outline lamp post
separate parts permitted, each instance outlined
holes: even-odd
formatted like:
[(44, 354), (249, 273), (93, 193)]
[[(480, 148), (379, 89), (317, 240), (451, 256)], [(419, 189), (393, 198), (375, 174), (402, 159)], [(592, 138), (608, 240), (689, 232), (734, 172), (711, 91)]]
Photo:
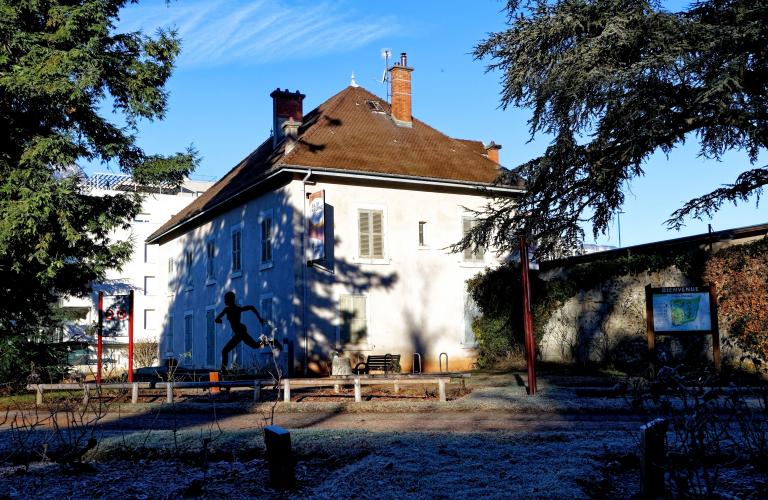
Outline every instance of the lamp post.
[(621, 210), (617, 212), (618, 234), (618, 245), (620, 249), (622, 247), (621, 236), (621, 232), (620, 215), (625, 213), (625, 212)]

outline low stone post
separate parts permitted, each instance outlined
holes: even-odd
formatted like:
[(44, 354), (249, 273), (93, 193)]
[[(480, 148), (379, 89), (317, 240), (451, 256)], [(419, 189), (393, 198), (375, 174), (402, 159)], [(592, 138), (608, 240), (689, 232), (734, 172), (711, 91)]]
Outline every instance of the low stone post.
[(131, 398), (131, 403), (133, 404), (137, 404), (138, 402), (139, 391), (139, 387), (138, 383), (134, 382), (131, 387), (132, 391)]
[(37, 384), (36, 389), (36, 404), (38, 405), (42, 405), (43, 403), (43, 388), (41, 384)]
[(291, 400), (290, 383), (290, 379), (286, 378), (283, 380), (284, 390), (284, 402), (289, 403)]
[(440, 402), (445, 402), (447, 401), (446, 394), (446, 379), (442, 378), (439, 378), (438, 380), (439, 394), (439, 398)]
[(169, 381), (166, 386), (166, 401), (168, 404), (172, 404), (174, 400), (173, 389), (173, 383)]
[(394, 383), (394, 393), (397, 394), (399, 393), (400, 389), (400, 385), (397, 381), (395, 382)]
[(360, 402), (362, 401), (361, 390), (361, 384), (360, 379), (361, 378), (357, 377), (354, 380), (354, 394), (355, 402)]
[(666, 458), (666, 435), (668, 424), (667, 420), (660, 418), (645, 424), (640, 428), (641, 434), (641, 459), (640, 470), (641, 468), (640, 496), (644, 498), (655, 499), (659, 497), (664, 497), (665, 488), (664, 465)]
[(86, 407), (88, 406), (90, 398), (90, 389), (88, 384), (84, 384), (83, 387), (84, 394), (83, 397), (83, 406)]
[(291, 446), (291, 440), (289, 431), (277, 425), (271, 425), (264, 428), (264, 439), (267, 450), (267, 457), (270, 473), (270, 483), (272, 487), (280, 489), (286, 489), (293, 488), (295, 484), (295, 472), (294, 463)]
[(254, 390), (253, 401), (256, 402), (260, 402), (261, 400), (261, 382), (257, 380), (258, 381), (254, 381)]

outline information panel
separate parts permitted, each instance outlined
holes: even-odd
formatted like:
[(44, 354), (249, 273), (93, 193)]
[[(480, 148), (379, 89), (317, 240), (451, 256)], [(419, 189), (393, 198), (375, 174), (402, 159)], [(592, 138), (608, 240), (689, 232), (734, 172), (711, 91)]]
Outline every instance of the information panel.
[(656, 338), (658, 334), (666, 335), (707, 334), (712, 336), (713, 358), (716, 370), (720, 370), (720, 347), (716, 297), (714, 285), (702, 287), (653, 287), (649, 284), (645, 287), (646, 297), (646, 313), (648, 346), (652, 361), (656, 358), (655, 350)]
[(712, 326), (709, 291), (699, 291), (697, 287), (676, 287), (674, 288), (663, 288), (652, 292), (653, 324), (654, 332), (707, 332), (712, 330)]

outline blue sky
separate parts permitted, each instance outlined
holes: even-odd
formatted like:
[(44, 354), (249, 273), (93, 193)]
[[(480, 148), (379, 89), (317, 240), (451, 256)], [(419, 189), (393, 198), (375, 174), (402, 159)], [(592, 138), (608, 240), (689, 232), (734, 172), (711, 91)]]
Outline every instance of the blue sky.
[[(485, 73), (485, 62), (472, 60), (471, 50), (487, 33), (505, 28), (504, 2), (498, 0), (448, 1), (411, 1), (389, 0), (385, 2), (263, 0), (250, 2), (186, 0), (176, 1), (148, 0), (123, 10), (119, 29), (141, 29), (150, 34), (159, 26), (175, 26), (184, 42), (175, 73), (167, 86), (170, 93), (168, 113), (163, 121), (140, 123), (139, 144), (151, 153), (174, 153), (192, 143), (202, 155), (202, 163), (194, 175), (217, 179), (269, 136), (271, 125), (271, 91), (278, 87), (306, 93), (305, 113), (347, 86), (354, 71), (358, 84), (383, 97), (386, 91), (380, 80), (384, 67), (381, 50), (388, 47), (394, 56), (407, 51), (409, 65), (413, 66), (413, 115), (450, 136), (502, 143), (501, 162), (510, 167), (541, 154), (549, 141), (544, 135), (529, 143), (529, 109), (499, 109), (500, 73)], [(662, 223), (685, 201), (732, 180), (750, 166), (744, 154), (732, 153), (721, 162), (699, 159), (695, 137), (669, 155), (657, 154), (646, 164), (646, 175), (629, 184), (621, 221), (621, 241), (624, 246), (706, 232), (708, 221), (691, 221), (680, 233), (667, 231)], [(768, 222), (768, 211), (752, 203), (724, 207), (711, 222), (715, 230)], [(610, 235), (598, 239), (598, 243), (618, 245), (618, 231), (615, 223)], [(87, 166), (87, 172), (107, 171), (108, 165)], [(594, 242), (588, 231), (587, 243)]]

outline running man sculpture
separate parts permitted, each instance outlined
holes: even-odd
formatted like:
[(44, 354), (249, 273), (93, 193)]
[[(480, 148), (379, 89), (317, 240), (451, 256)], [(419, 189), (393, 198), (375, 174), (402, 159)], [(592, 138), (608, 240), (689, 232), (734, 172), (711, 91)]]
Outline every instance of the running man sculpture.
[(267, 342), (266, 336), (261, 335), (259, 343), (248, 334), (246, 326), (241, 321), (241, 313), (245, 311), (253, 311), (262, 325), (266, 325), (266, 320), (262, 317), (257, 309), (251, 305), (240, 306), (235, 303), (236, 296), (234, 292), (230, 291), (224, 294), (225, 309), (216, 317), (215, 322), (221, 324), (222, 322), (222, 317), (226, 315), (233, 331), (233, 336), (225, 345), (222, 351), (222, 362), (221, 371), (227, 370), (229, 352), (234, 349), (241, 341), (253, 349), (258, 349), (264, 346)]

